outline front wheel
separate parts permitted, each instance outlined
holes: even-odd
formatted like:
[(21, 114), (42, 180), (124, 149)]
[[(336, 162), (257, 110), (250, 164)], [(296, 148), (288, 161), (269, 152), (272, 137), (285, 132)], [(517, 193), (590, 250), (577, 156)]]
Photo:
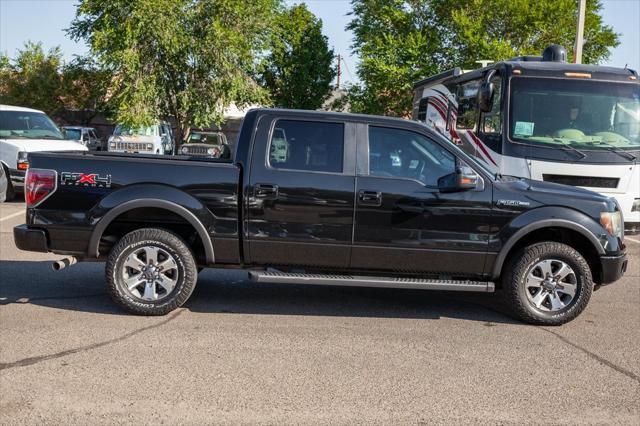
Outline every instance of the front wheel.
[(591, 296), (593, 289), (592, 275), (588, 264), (581, 254), (570, 246), (555, 242), (543, 242), (524, 247), (511, 257), (503, 273), (502, 285), (507, 306), (517, 318), (529, 323), (539, 325), (561, 325), (574, 319), (584, 310)]
[(144, 228), (126, 234), (112, 249), (106, 264), (106, 272), (107, 290), (114, 301), (129, 312), (140, 315), (164, 315), (183, 305), (189, 298), (195, 287), (197, 279), (197, 268), (191, 250), (177, 235), (161, 229), (153, 228)]

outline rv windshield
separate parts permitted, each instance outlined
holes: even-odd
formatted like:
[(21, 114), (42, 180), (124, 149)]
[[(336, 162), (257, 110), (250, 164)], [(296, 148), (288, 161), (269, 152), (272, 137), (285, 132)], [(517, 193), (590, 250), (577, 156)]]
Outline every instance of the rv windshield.
[(640, 150), (640, 85), (633, 83), (623, 83), (581, 80), (515, 77), (511, 81), (511, 102), (509, 135), (512, 141), (547, 146), (567, 146), (581, 150)]

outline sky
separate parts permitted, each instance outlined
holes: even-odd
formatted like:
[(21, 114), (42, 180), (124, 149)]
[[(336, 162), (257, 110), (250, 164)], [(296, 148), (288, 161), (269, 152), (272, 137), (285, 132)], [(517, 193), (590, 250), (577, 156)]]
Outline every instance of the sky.
[[(67, 61), (74, 55), (86, 53), (87, 47), (82, 43), (77, 43), (66, 37), (64, 30), (74, 18), (77, 0), (0, 0), (0, 51), (13, 56), (17, 49), (21, 48), (27, 40), (42, 41), (45, 48), (60, 46)], [(615, 31), (621, 34), (621, 44), (613, 50), (607, 65), (622, 67), (626, 65), (640, 71), (640, 0), (603, 0), (603, 18), (605, 23), (613, 27)], [(357, 58), (350, 53), (352, 34), (344, 29), (351, 18), (347, 15), (351, 9), (349, 0), (306, 0), (309, 9), (323, 21), (323, 30), (335, 52), (345, 58), (342, 69), (343, 81), (357, 81)], [(284, 0), (290, 5), (302, 2), (297, 0)]]

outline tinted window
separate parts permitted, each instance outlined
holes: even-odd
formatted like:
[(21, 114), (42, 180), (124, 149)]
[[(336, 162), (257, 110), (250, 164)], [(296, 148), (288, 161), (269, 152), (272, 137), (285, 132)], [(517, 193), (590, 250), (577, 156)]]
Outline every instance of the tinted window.
[(404, 130), (376, 127), (369, 127), (369, 142), (370, 176), (404, 178), (417, 180), (430, 187), (436, 187), (439, 177), (455, 172), (455, 156), (438, 144), (419, 134)]
[(269, 165), (274, 168), (341, 173), (343, 169), (344, 125), (337, 123), (329, 123), (306, 121), (278, 120), (272, 134), (269, 149)]

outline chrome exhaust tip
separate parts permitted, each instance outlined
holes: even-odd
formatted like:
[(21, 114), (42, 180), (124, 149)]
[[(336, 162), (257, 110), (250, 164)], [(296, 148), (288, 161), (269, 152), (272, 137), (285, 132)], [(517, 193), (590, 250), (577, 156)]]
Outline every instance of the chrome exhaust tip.
[(64, 258), (57, 261), (52, 262), (52, 268), (54, 271), (58, 271), (65, 268), (75, 264), (77, 263), (77, 258), (73, 256), (69, 256)]

